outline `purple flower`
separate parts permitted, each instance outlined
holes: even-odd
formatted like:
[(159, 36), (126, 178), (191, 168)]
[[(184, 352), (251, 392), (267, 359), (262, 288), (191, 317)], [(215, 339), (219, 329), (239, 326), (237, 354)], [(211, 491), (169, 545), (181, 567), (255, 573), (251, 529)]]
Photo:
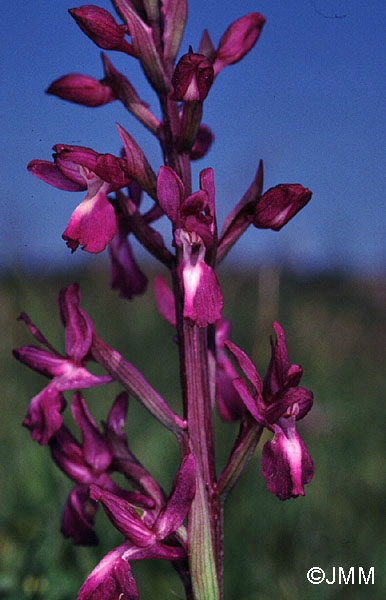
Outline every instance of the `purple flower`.
[(274, 437), (264, 445), (262, 456), (262, 473), (267, 485), (267, 489), (282, 500), (304, 494), (304, 485), (311, 481), (314, 471), (314, 465), (304, 443), (296, 432), (295, 421), (304, 417), (311, 408), (313, 401), (312, 392), (298, 385), (303, 374), (300, 366), (290, 364), (283, 331), (278, 322), (273, 324), (277, 340), (275, 345), (271, 340), (272, 350), (271, 359), (263, 383), (248, 356), (231, 342), (226, 341), (225, 345), (237, 362), (249, 382), (251, 390), (243, 379), (236, 378), (233, 383), (241, 398), (250, 412), (257, 422), (274, 432)]
[(160, 206), (172, 222), (174, 237), (174, 243), (182, 249), (183, 258), (179, 268), (179, 272), (184, 294), (184, 317), (189, 319), (200, 327), (204, 327), (220, 318), (223, 305), (222, 296), (216, 276), (212, 268), (205, 261), (206, 251), (211, 249), (215, 241), (214, 186), (212, 169), (204, 169), (200, 174), (200, 190), (185, 198), (183, 183), (175, 172), (168, 167), (161, 167), (157, 179), (157, 194)]
[(152, 559), (178, 560), (186, 557), (186, 549), (181, 543), (175, 544), (178, 539), (175, 535), (174, 545), (168, 544), (168, 539), (183, 523), (195, 494), (195, 462), (192, 454), (188, 454), (182, 461), (173, 483), (169, 497), (163, 507), (156, 516), (151, 512), (146, 511), (140, 516), (130, 503), (114, 494), (102, 489), (96, 485), (90, 485), (90, 495), (92, 499), (101, 502), (108, 517), (114, 525), (126, 537), (126, 542), (109, 553), (94, 569), (80, 589), (77, 600), (116, 599), (118, 591), (124, 599), (133, 600), (137, 599), (135, 583), (131, 575), (130, 567), (127, 562), (131, 560)]
[(48, 349), (43, 349), (32, 346), (25, 346), (13, 351), (15, 356), (20, 361), (51, 379), (50, 383), (36, 396), (32, 399), (23, 425), (30, 430), (32, 438), (42, 444), (47, 444), (52, 435), (61, 427), (62, 422), (61, 413), (65, 406), (62, 391), (98, 386), (112, 381), (111, 376), (98, 376), (90, 374), (85, 368), (92, 340), (93, 326), (89, 317), (80, 307), (80, 293), (78, 284), (72, 284), (69, 288), (61, 290), (59, 297), (59, 307), (61, 318), (65, 328), (65, 345), (66, 353), (64, 357), (52, 347), (43, 335), (31, 322), (28, 316), (23, 312), (19, 318), (24, 321), (37, 341), (44, 345)]
[(61, 531), (65, 537), (72, 537), (75, 544), (92, 545), (97, 543), (97, 538), (93, 526), (97, 503), (89, 498), (89, 485), (93, 483), (130, 501), (150, 508), (154, 507), (154, 502), (148, 497), (136, 492), (128, 492), (122, 489), (114, 483), (109, 474), (113, 467), (113, 462), (116, 457), (115, 450), (110, 441), (109, 430), (120, 425), (117, 421), (122, 419), (122, 397), (118, 396), (111, 409), (105, 434), (100, 432), (87, 407), (83, 398), (78, 391), (73, 397), (71, 407), (74, 419), (80, 430), (82, 438), (80, 445), (64, 424), (51, 438), (49, 443), (53, 459), (61, 470), (76, 484), (69, 494), (63, 511)]
[(111, 88), (102, 81), (97, 80), (92, 77), (82, 74), (72, 73), (61, 77), (51, 83), (45, 93), (54, 95), (65, 100), (90, 107), (97, 107), (108, 103), (116, 99)]
[(41, 160), (32, 160), (27, 167), (30, 172), (47, 183), (59, 189), (70, 191), (78, 191), (87, 190), (87, 195), (74, 211), (62, 236), (73, 252), (80, 244), (86, 252), (97, 253), (102, 252), (114, 236), (116, 231), (116, 219), (114, 209), (107, 197), (108, 193), (126, 186), (131, 180), (128, 174), (126, 161), (109, 154), (99, 154), (92, 149), (76, 146), (69, 146), (62, 144), (58, 144), (53, 147), (55, 151), (53, 163)]
[(212, 64), (203, 54), (194, 54), (190, 46), (189, 52), (181, 57), (175, 68), (172, 79), (173, 92), (172, 99), (179, 101), (188, 102), (195, 101), (202, 102), (207, 97), (214, 78), (214, 73)]
[(279, 184), (265, 192), (257, 203), (253, 219), (253, 223), (257, 228), (270, 229), (278, 231), (308, 203), (312, 195), (311, 191), (299, 184)]

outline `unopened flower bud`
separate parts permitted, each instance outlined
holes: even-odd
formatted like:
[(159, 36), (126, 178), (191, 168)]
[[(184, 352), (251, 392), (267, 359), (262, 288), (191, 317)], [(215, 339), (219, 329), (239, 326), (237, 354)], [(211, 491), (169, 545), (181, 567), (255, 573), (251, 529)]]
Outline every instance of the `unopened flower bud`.
[(208, 151), (214, 139), (214, 136), (211, 130), (205, 125), (200, 125), (197, 135), (190, 153), (190, 160), (197, 160), (203, 157)]
[(257, 204), (253, 222), (256, 228), (279, 230), (298, 212), (308, 203), (311, 198), (312, 192), (306, 188), (299, 184), (280, 184), (266, 191)]
[(104, 105), (116, 99), (110, 87), (95, 79), (89, 76), (80, 74), (69, 74), (61, 77), (53, 82), (46, 91), (47, 94), (51, 94), (68, 101), (91, 107), (95, 107)]
[(213, 82), (214, 74), (212, 63), (203, 55), (193, 53), (190, 48), (190, 52), (182, 56), (176, 67), (172, 79), (173, 91), (172, 99), (179, 101), (189, 102), (196, 101), (202, 102), (206, 97)]
[(78, 8), (69, 9), (69, 12), (80, 28), (98, 47), (108, 50), (116, 50), (125, 52), (135, 56), (132, 46), (124, 39), (125, 31), (125, 27), (117, 24), (113, 16), (107, 11), (100, 7), (92, 5), (85, 5)]
[(245, 55), (254, 45), (258, 39), (266, 19), (259, 13), (250, 13), (232, 23), (227, 29), (221, 38), (218, 47), (214, 64), (214, 71), (216, 76), (225, 66), (233, 64), (241, 60)]

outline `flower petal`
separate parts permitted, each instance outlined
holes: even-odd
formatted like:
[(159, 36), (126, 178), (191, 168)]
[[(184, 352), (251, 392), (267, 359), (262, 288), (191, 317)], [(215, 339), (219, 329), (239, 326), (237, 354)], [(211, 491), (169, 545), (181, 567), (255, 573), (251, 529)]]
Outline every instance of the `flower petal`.
[(268, 396), (271, 396), (285, 387), (290, 366), (285, 340), (284, 331), (278, 322), (274, 322), (273, 326), (276, 336), (276, 343), (274, 343), (271, 337), (271, 358), (264, 380), (264, 388)]
[(216, 398), (218, 414), (224, 422), (230, 422), (238, 420), (241, 418), (245, 411), (244, 404), (234, 386), (233, 381), (237, 378), (237, 374), (234, 369), (230, 361), (225, 357), (221, 361), (221, 363), (217, 362), (216, 373)]
[(57, 389), (53, 381), (48, 386), (43, 389), (40, 393), (31, 400), (27, 414), (22, 424), (30, 431), (32, 439), (43, 445), (47, 444), (54, 433), (61, 427), (62, 421), (61, 413), (65, 407), (65, 401), (63, 396)]
[(227, 339), (224, 344), (227, 349), (231, 355), (237, 362), (240, 368), (243, 372), (252, 386), (254, 393), (261, 394), (262, 388), (262, 384), (261, 379), (255, 367), (252, 362), (246, 354), (232, 342)]
[(153, 527), (153, 531), (155, 532), (158, 539), (163, 539), (178, 529), (183, 522), (189, 509), (195, 494), (195, 460), (192, 454), (188, 454), (182, 461), (173, 483), (171, 492), (165, 506), (161, 511)]
[(95, 196), (85, 198), (77, 207), (73, 213), (62, 237), (73, 252), (81, 245), (83, 250), (92, 253), (98, 253), (103, 251), (108, 243), (112, 240), (116, 232), (116, 223), (115, 212), (113, 207), (108, 200), (106, 193), (106, 185), (105, 183)]
[(265, 426), (266, 425), (266, 421), (264, 413), (262, 409), (262, 400), (260, 395), (253, 396), (250, 391), (246, 383), (243, 379), (238, 378), (233, 380), (233, 385), (246, 407), (258, 423)]
[(155, 535), (143, 522), (134, 508), (125, 500), (95, 485), (90, 485), (90, 498), (101, 502), (108, 518), (119, 531), (130, 541), (138, 547), (146, 547), (152, 545), (155, 540)]
[(168, 322), (176, 329), (176, 320), (175, 303), (174, 296), (165, 279), (157, 275), (154, 281), (154, 289), (157, 306), (160, 313), (164, 318)]
[(64, 374), (67, 370), (67, 366), (68, 360), (64, 358), (53, 355), (45, 350), (32, 346), (25, 346), (12, 351), (16, 359), (33, 369), (48, 377), (59, 376)]
[(61, 525), (61, 531), (64, 537), (73, 539), (74, 544), (79, 545), (89, 546), (98, 544), (98, 539), (93, 527), (95, 514), (97, 506), (96, 502), (90, 500), (87, 486), (77, 485), (70, 492), (63, 510)]
[(89, 484), (94, 480), (94, 476), (90, 468), (86, 463), (84, 459), (82, 450), (79, 444), (67, 427), (62, 425), (58, 431), (50, 438), (50, 447), (52, 458), (59, 468), (72, 480), (80, 484)]
[(159, 204), (165, 213), (172, 222), (175, 227), (179, 225), (179, 214), (180, 206), (184, 196), (184, 187), (182, 181), (174, 171), (169, 167), (161, 166), (157, 177), (157, 195)]
[(121, 236), (119, 230), (112, 240), (109, 245), (109, 254), (111, 262), (111, 287), (120, 291), (121, 298), (131, 299), (135, 296), (144, 293), (146, 289), (148, 281), (146, 277), (139, 267), (134, 257), (130, 243), (126, 236)]
[(116, 435), (126, 441), (126, 436), (122, 430), (125, 424), (126, 417), (128, 408), (128, 394), (125, 392), (123, 392), (117, 396), (110, 410), (107, 421), (107, 428), (111, 431), (113, 431)]
[(82, 183), (72, 179), (63, 174), (56, 164), (51, 162), (35, 159), (28, 164), (27, 169), (38, 178), (52, 186), (62, 190), (75, 192), (87, 189), (86, 182)]
[(79, 285), (75, 283), (66, 288), (64, 288), (60, 291), (58, 299), (59, 309), (62, 321), (65, 327), (65, 342), (67, 355), (73, 359), (78, 364), (85, 358), (90, 348), (94, 329), (91, 320), (88, 316), (80, 307), (80, 303), (81, 297)]
[(218, 281), (214, 271), (209, 265), (202, 261), (197, 262), (194, 266), (183, 261), (182, 266), (182, 274), (184, 286), (184, 309), (183, 316), (190, 319), (200, 327), (206, 327), (209, 323), (214, 323), (221, 317), (221, 313), (223, 306), (223, 300)]
[(262, 459), (262, 473), (267, 485), (267, 489), (281, 500), (285, 500), (300, 495), (304, 495), (304, 485), (310, 482), (314, 473), (314, 466), (303, 441), (298, 435), (295, 429), (294, 422), (294, 417), (280, 420), (280, 426), (274, 426), (275, 433), (274, 438), (266, 443), (263, 448)]
[(84, 400), (78, 391), (73, 397), (71, 405), (72, 414), (76, 423), (80, 429), (82, 436), (82, 449), (84, 459), (96, 474), (105, 472), (111, 463), (113, 457), (105, 439), (98, 429), (95, 422), (91, 416)]
[(130, 566), (122, 556), (124, 552), (127, 548), (127, 544), (123, 544), (107, 554), (94, 569), (83, 584), (78, 593), (76, 600), (139, 600), (136, 584), (131, 572)]

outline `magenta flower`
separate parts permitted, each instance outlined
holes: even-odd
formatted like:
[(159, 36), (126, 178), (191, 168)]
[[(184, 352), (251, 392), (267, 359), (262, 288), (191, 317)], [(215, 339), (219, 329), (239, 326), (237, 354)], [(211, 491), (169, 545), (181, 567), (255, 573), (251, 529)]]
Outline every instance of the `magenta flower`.
[(37, 341), (44, 345), (48, 349), (43, 349), (32, 346), (25, 346), (13, 351), (15, 356), (20, 361), (51, 379), (50, 383), (36, 396), (32, 399), (26, 416), (22, 424), (30, 430), (32, 438), (42, 444), (47, 444), (50, 438), (62, 426), (62, 418), (60, 413), (64, 410), (65, 404), (62, 391), (98, 386), (112, 381), (111, 376), (98, 376), (90, 374), (85, 368), (92, 341), (93, 326), (89, 317), (80, 307), (80, 293), (78, 284), (72, 284), (69, 288), (61, 290), (59, 297), (59, 310), (65, 329), (65, 343), (66, 353), (64, 357), (52, 347), (43, 335), (31, 322), (28, 316), (22, 312), (20, 319), (24, 321)]
[(226, 66), (233, 64), (241, 60), (251, 49), (259, 38), (261, 31), (266, 20), (260, 13), (249, 13), (232, 23), (227, 29), (221, 38), (216, 52), (213, 66), (215, 76)]
[(55, 187), (67, 191), (78, 191), (87, 190), (87, 195), (74, 211), (66, 229), (62, 236), (73, 252), (80, 244), (83, 250), (92, 253), (98, 253), (104, 250), (106, 246), (114, 236), (116, 231), (116, 221), (114, 209), (107, 197), (108, 193), (126, 186), (131, 180), (128, 174), (126, 160), (118, 158), (110, 154), (99, 154), (92, 149), (76, 146), (69, 146), (62, 144), (58, 144), (53, 147), (55, 151), (53, 163), (41, 160), (32, 160), (27, 167), (32, 174)]
[[(83, 444), (79, 444), (64, 424), (51, 438), (49, 443), (53, 459), (61, 470), (76, 484), (70, 492), (63, 511), (61, 529), (64, 536), (73, 538), (74, 543), (78, 545), (95, 545), (98, 541), (93, 526), (97, 503), (89, 499), (89, 485), (93, 483), (130, 501), (150, 508), (154, 507), (154, 502), (148, 497), (136, 492), (128, 492), (122, 489), (114, 483), (109, 474), (112, 469), (115, 453), (106, 433), (101, 433), (90, 414), (82, 396), (78, 392), (73, 397), (71, 407), (74, 419), (81, 432)], [(117, 397), (110, 412), (107, 427), (107, 431), (118, 425), (122, 417), (122, 395)]]
[(231, 342), (227, 341), (225, 345), (238, 363), (251, 386), (251, 391), (244, 380), (238, 378), (233, 381), (234, 386), (251, 414), (258, 423), (273, 431), (274, 437), (264, 445), (262, 457), (262, 473), (267, 485), (267, 489), (282, 500), (304, 494), (304, 485), (310, 482), (314, 473), (314, 466), (303, 441), (296, 432), (295, 422), (305, 416), (312, 406), (313, 400), (312, 392), (298, 385), (302, 375), (302, 368), (297, 365), (290, 365), (283, 331), (278, 322), (273, 324), (277, 339), (276, 344), (272, 344), (272, 353), (270, 362), (263, 384), (254, 366), (246, 354)]
[(93, 500), (100, 501), (108, 517), (113, 524), (125, 537), (126, 541), (107, 555), (91, 573), (81, 588), (76, 600), (117, 599), (110, 590), (121, 593), (123, 598), (131, 600), (138, 598), (135, 583), (132, 579), (130, 567), (127, 560), (155, 559), (178, 560), (186, 557), (186, 549), (181, 542), (175, 545), (178, 538), (174, 536), (174, 545), (168, 544), (168, 538), (177, 531), (182, 524), (187, 514), (195, 494), (195, 461), (192, 454), (188, 454), (182, 461), (173, 483), (170, 494), (165, 504), (156, 517), (153, 513), (145, 510), (141, 517), (129, 502), (95, 485), (90, 485), (90, 496)]
[(194, 54), (190, 46), (189, 52), (181, 57), (175, 68), (172, 79), (173, 92), (172, 99), (179, 101), (188, 102), (195, 101), (202, 102), (207, 97), (214, 78), (214, 73), (212, 64), (203, 54)]
[(300, 184), (279, 184), (265, 192), (257, 203), (253, 219), (253, 223), (257, 228), (270, 229), (278, 231), (308, 203), (312, 196), (312, 192)]
[(46, 91), (47, 94), (50, 94), (71, 102), (90, 107), (97, 107), (108, 103), (116, 99), (110, 87), (103, 82), (86, 75), (74, 73), (65, 75), (52, 82)]
[(204, 169), (200, 174), (200, 190), (185, 198), (184, 187), (182, 182), (176, 173), (168, 167), (160, 167), (157, 179), (157, 194), (160, 206), (172, 222), (174, 237), (174, 244), (182, 248), (183, 259), (180, 265), (180, 276), (184, 293), (184, 317), (189, 319), (200, 327), (204, 327), (220, 318), (223, 302), (221, 293), (217, 279), (212, 267), (205, 262), (206, 251), (211, 249), (215, 241), (214, 186), (212, 169)]

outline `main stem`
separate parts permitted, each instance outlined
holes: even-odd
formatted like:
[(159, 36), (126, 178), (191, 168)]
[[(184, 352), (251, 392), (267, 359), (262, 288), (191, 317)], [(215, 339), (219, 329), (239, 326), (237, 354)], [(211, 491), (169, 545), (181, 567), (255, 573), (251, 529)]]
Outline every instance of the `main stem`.
[[(214, 442), (210, 378), (208, 363), (208, 330), (192, 324), (183, 317), (183, 299), (177, 270), (173, 268), (173, 282), (176, 305), (177, 327), (180, 361), (180, 369), (184, 408), (184, 417), (187, 421), (190, 444), (196, 463), (196, 492), (188, 518), (188, 540), (190, 573), (194, 600), (222, 600), (222, 515), (221, 504), (215, 488), (216, 481), (214, 457)], [(186, 195), (191, 194), (191, 182), (190, 161), (187, 153), (179, 153), (177, 148), (180, 120), (176, 103), (164, 98), (160, 100), (163, 117), (163, 150), (165, 163), (173, 168), (183, 181)], [(177, 247), (177, 266), (181, 258)]]
[(185, 355), (187, 402), (188, 411), (187, 416), (188, 430), (192, 451), (196, 460), (196, 493), (189, 516), (188, 533), (191, 574), (193, 588), (196, 600), (220, 600), (221, 596), (220, 572), (221, 568), (219, 564), (222, 554), (220, 546), (221, 542), (218, 535), (218, 522), (221, 518), (221, 508), (214, 494), (215, 477), (212, 412), (211, 407), (208, 369), (207, 330), (190, 324), (184, 319), (183, 327)]

